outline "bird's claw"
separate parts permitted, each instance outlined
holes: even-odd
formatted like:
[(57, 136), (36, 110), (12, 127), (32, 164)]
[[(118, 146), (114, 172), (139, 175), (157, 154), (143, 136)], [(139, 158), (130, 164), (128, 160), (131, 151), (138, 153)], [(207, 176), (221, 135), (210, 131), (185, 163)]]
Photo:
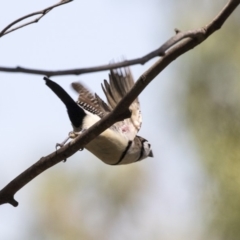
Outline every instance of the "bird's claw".
[(65, 145), (61, 143), (56, 143), (55, 148), (57, 150), (63, 147)]
[[(87, 130), (85, 129), (83, 129), (83, 130), (79, 132), (75, 132), (73, 131), (69, 132), (68, 137), (61, 143), (56, 143), (56, 147), (55, 145), (56, 150), (57, 150), (63, 147), (69, 139), (74, 139), (79, 136), (79, 135), (85, 131)], [(83, 151), (84, 149), (85, 148), (80, 148), (79, 151)], [(65, 158), (64, 163), (66, 160)]]

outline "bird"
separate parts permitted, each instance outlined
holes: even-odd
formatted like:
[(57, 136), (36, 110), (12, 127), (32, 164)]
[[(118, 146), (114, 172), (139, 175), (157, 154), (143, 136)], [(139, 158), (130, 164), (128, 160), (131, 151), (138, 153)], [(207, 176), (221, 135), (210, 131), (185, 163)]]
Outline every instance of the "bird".
[[(111, 112), (125, 95), (130, 91), (134, 84), (133, 76), (129, 68), (126, 67), (121, 69), (110, 70), (109, 77), (109, 81), (105, 80), (101, 85), (103, 91), (107, 99), (107, 103), (99, 97), (96, 93), (94, 94), (80, 82), (73, 82), (71, 86), (79, 95), (78, 100), (74, 101), (70, 95), (59, 85), (47, 77), (44, 77), (46, 84), (59, 98), (66, 106), (68, 115), (74, 131), (69, 133), (69, 137), (60, 146), (64, 145), (69, 138), (74, 138), (86, 130), (102, 118)], [(144, 138), (137, 135), (142, 125), (142, 117), (138, 98), (136, 98), (130, 106), (129, 109), (131, 113), (130, 117), (114, 124), (86, 145), (84, 147), (102, 161), (109, 165), (120, 165), (134, 163), (147, 158), (148, 157), (153, 157), (153, 152), (151, 148), (151, 144)]]

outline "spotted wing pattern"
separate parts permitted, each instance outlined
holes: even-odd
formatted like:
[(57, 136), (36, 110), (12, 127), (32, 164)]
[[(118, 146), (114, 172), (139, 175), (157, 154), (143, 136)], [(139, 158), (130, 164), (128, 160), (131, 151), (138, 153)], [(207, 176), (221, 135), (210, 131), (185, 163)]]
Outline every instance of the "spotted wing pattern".
[[(101, 100), (101, 98), (96, 95), (94, 96), (82, 83), (78, 82), (71, 83), (73, 88), (79, 95), (77, 102), (79, 106), (92, 113), (97, 115), (101, 118), (105, 115), (110, 111), (107, 107), (108, 105)], [(105, 107), (105, 108), (101, 106), (104, 105)]]

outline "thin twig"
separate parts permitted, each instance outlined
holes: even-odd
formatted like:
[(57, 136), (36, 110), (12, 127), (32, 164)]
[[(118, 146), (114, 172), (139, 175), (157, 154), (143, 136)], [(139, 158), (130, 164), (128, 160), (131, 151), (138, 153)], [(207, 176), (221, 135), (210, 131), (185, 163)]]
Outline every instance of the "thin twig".
[[(24, 27), (31, 24), (36, 23), (48, 13), (53, 9), (62, 5), (70, 2), (74, 0), (65, 0), (44, 9), (40, 11), (34, 12), (30, 14), (28, 14), (14, 21), (5, 27), (0, 33), (0, 38), (5, 35), (11, 32), (16, 31), (16, 30)], [(22, 21), (36, 15), (40, 15), (39, 17), (34, 20), (28, 22), (24, 24), (18, 26), (14, 28), (10, 28), (12, 27), (18, 23)]]
[(179, 29), (177, 33), (176, 31), (176, 35), (172, 37), (163, 44), (160, 47), (153, 51), (143, 56), (144, 57), (137, 58), (130, 60), (125, 60), (121, 62), (113, 63), (100, 66), (86, 68), (82, 68), (65, 70), (59, 70), (55, 71), (45, 70), (33, 69), (21, 67), (20, 66), (16, 67), (0, 67), (0, 72), (23, 73), (42, 75), (45, 75), (49, 77), (53, 76), (74, 75), (79, 75), (89, 73), (104, 71), (139, 64), (143, 65), (147, 62), (155, 57), (164, 56), (167, 51), (168, 50), (173, 46), (182, 40), (186, 38), (198, 37), (195, 30), (184, 32), (180, 32)]
[(206, 39), (213, 33), (221, 27), (226, 20), (236, 8), (240, 4), (240, 0), (230, 0), (220, 13), (214, 19), (214, 20), (204, 27), (195, 31), (191, 38), (186, 39), (174, 46), (160, 59), (149, 69), (143, 74), (142, 74), (129, 93), (123, 98), (112, 112), (91, 127), (81, 135), (71, 142), (62, 148), (41, 159), (13, 180), (0, 191), (0, 204), (8, 203), (14, 206), (18, 206), (18, 202), (14, 198), (15, 193), (33, 179), (41, 173), (52, 166), (71, 156), (105, 130), (121, 118), (129, 106), (153, 79), (174, 60), (186, 52), (198, 45)]

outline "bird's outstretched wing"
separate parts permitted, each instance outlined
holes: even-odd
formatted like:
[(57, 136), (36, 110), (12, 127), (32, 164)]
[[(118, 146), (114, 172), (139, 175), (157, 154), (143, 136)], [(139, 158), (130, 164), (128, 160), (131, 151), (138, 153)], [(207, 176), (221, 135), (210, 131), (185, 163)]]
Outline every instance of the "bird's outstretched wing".
[[(99, 116), (101, 118), (107, 114), (112, 111), (124, 96), (130, 91), (134, 84), (133, 78), (129, 68), (124, 68), (124, 70), (119, 69), (117, 70), (111, 70), (109, 76), (109, 83), (105, 79), (103, 85), (102, 83), (102, 88), (107, 99), (108, 103), (107, 105), (97, 94), (93, 95), (82, 83), (78, 82), (72, 83), (73, 88), (79, 95), (77, 103), (83, 108), (88, 111)], [(120, 122), (115, 123), (114, 126), (116, 128), (124, 134), (129, 140), (133, 140), (141, 127), (142, 121), (140, 106), (138, 99), (135, 99), (129, 108), (131, 112), (131, 117)]]
[[(125, 68), (123, 69), (111, 70), (109, 76), (109, 83), (105, 80), (104, 79), (104, 84), (102, 84), (102, 88), (106, 96), (108, 103), (111, 107), (112, 109), (116, 107), (116, 106), (126, 94), (130, 91), (134, 84), (134, 82), (133, 77), (129, 68)], [(134, 138), (139, 130), (140, 130), (142, 122), (142, 118), (138, 98), (134, 100), (134, 101), (130, 106), (129, 108), (131, 112), (131, 117), (121, 122), (116, 123), (116, 125), (120, 126), (124, 134), (125, 133), (129, 138), (130, 139), (134, 139)]]

